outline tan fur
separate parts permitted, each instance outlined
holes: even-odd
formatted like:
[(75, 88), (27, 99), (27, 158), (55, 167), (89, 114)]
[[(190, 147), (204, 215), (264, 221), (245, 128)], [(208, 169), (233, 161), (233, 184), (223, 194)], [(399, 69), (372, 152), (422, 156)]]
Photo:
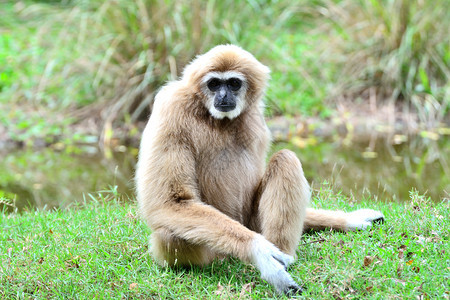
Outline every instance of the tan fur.
[(308, 184), (304, 176), (300, 162), (297, 158), (294, 153), (288, 150), (281, 150), (273, 155), (268, 164), (255, 200), (257, 208), (256, 222), (251, 222), (250, 228), (262, 233), (268, 240), (276, 245), (279, 249), (288, 254), (294, 256), (301, 236), (305, 211), (309, 201), (310, 195)]
[[(310, 228), (334, 227), (346, 231), (346, 219), (338, 212), (308, 210), (305, 223), (306, 208), (309, 202), (310, 190), (299, 161), (292, 151), (283, 150), (273, 155), (266, 168), (265, 160), (270, 140), (269, 132), (263, 118), (262, 99), (269, 75), (269, 69), (256, 60), (251, 54), (234, 45), (217, 46), (205, 54), (196, 58), (185, 70), (182, 78), (163, 87), (156, 97), (152, 115), (143, 134), (136, 176), (138, 202), (142, 216), (152, 229), (151, 250), (158, 263), (172, 265), (207, 264), (218, 255), (233, 255), (245, 261), (251, 261), (252, 245), (259, 233), (285, 253), (294, 255), (304, 226)], [(234, 119), (217, 119), (212, 117), (205, 105), (207, 100), (200, 85), (203, 77), (210, 72), (236, 71), (243, 74), (248, 81), (243, 111)]]
[(342, 211), (332, 211), (312, 209), (306, 209), (306, 217), (304, 225), (306, 230), (323, 230), (327, 228), (331, 228), (342, 231), (346, 231), (347, 229), (346, 213)]
[[(152, 250), (159, 263), (174, 263), (176, 255), (178, 263), (208, 263), (211, 257), (210, 252), (230, 254), (248, 261), (249, 245), (256, 233), (243, 226), (251, 214), (252, 201), (264, 170), (265, 153), (269, 142), (269, 134), (258, 106), (268, 77), (268, 69), (262, 65), (249, 55), (238, 55), (236, 47), (225, 47), (215, 55), (223, 57), (219, 65), (220, 70), (237, 70), (252, 77), (249, 87), (246, 110), (234, 120), (218, 120), (211, 117), (204, 105), (203, 95), (197, 82), (208, 72), (216, 70), (214, 61), (203, 58), (201, 65), (198, 59), (187, 67), (184, 77), (179, 81), (170, 83), (158, 93), (151, 118), (142, 138), (139, 161), (136, 176), (138, 199), (141, 213), (154, 232), (152, 239)], [(193, 245), (209, 248), (207, 258), (190, 258), (192, 250), (184, 253), (183, 249), (190, 249)], [(170, 249), (174, 244), (180, 248), (176, 252)]]

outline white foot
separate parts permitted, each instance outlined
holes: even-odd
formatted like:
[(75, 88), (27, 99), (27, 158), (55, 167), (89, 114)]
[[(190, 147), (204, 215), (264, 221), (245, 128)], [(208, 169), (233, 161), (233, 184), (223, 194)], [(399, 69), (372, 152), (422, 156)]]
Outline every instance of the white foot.
[(254, 265), (260, 270), (262, 278), (274, 286), (279, 293), (284, 293), (288, 295), (296, 294), (300, 294), (302, 290), (300, 286), (298, 286), (286, 270), (287, 267), (294, 261), (293, 257), (285, 254), (268, 241), (261, 235), (258, 234), (252, 243), (252, 251), (251, 260)]
[(360, 209), (353, 212), (347, 213), (347, 230), (358, 230), (365, 229), (372, 226), (372, 222), (384, 222), (384, 215), (380, 211), (376, 211), (371, 209)]

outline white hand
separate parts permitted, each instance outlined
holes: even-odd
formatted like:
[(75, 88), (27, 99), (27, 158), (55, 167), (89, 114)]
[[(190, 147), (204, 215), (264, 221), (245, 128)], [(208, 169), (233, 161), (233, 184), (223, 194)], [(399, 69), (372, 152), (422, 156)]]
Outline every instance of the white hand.
[(271, 243), (265, 239), (262, 235), (258, 235), (252, 242), (252, 252), (251, 259), (255, 266), (260, 270), (262, 278), (264, 279), (274, 286), (279, 293), (292, 294), (301, 293), (301, 287), (298, 286), (286, 270), (287, 267), (294, 261), (293, 257), (283, 253)]

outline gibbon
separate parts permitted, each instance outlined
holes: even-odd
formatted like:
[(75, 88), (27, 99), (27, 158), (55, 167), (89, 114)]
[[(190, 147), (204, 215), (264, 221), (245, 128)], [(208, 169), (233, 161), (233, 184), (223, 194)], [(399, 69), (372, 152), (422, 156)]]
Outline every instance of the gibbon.
[(137, 196), (140, 213), (151, 228), (150, 250), (158, 263), (162, 265), (206, 265), (218, 256), (231, 255), (256, 266), (264, 279), (274, 286), (279, 293), (293, 294), (301, 292), (301, 287), (294, 281), (286, 270), (288, 265), (292, 263), (303, 229), (316, 229), (332, 228), (344, 231), (367, 228), (373, 222), (384, 218), (382, 212), (366, 209), (350, 212), (307, 209), (310, 198), (310, 189), (299, 160), (294, 153), (288, 150), (282, 150), (274, 154), (266, 165), (265, 161), (270, 141), (270, 134), (263, 117), (263, 97), (269, 76), (269, 69), (248, 52), (235, 45), (220, 45), (197, 57), (186, 67), (180, 80), (167, 83), (156, 95), (152, 113), (142, 137), (136, 175)]

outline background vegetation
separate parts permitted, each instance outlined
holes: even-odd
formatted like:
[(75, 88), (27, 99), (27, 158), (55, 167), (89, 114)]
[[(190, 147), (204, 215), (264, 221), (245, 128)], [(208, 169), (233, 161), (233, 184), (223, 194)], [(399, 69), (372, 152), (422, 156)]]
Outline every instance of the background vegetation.
[[(15, 1), (1, 3), (0, 34), (0, 124), (8, 128), (7, 137), (25, 142), (35, 137), (73, 136), (72, 125), (77, 125), (77, 132), (98, 134), (97, 128), (102, 128), (102, 139), (109, 139), (116, 127), (133, 132), (135, 122), (148, 116), (148, 108), (158, 87), (166, 81), (177, 77), (185, 64), (195, 56), (220, 43), (234, 43), (246, 48), (272, 69), (272, 80), (267, 95), (268, 113), (272, 115), (333, 116), (338, 102), (355, 104), (373, 101), (398, 103), (401, 109), (419, 112), (421, 120), (431, 126), (442, 122), (449, 110), (450, 44), (450, 16), (446, 0), (426, 1), (403, 0), (387, 1), (316, 0), (312, 1), (265, 0), (245, 1), (224, 0), (188, 1), (67, 0), (63, 1)], [(75, 140), (84, 138), (76, 135)]]
[[(389, 147), (392, 158), (386, 164), (402, 163), (423, 189), (434, 188), (440, 196), (448, 186), (447, 139), (438, 139), (449, 134), (447, 126), (450, 106), (450, 13), (447, 0), (424, 1), (420, 0), (250, 0), (244, 1), (222, 0), (59, 0), (38, 1), (24, 0), (0, 2), (0, 151), (8, 139), (28, 145), (52, 145), (44, 152), (0, 153), (2, 170), (0, 180), (0, 298), (179, 298), (264, 298), (274, 296), (273, 290), (261, 279), (253, 267), (232, 259), (217, 262), (204, 269), (178, 270), (158, 268), (147, 253), (148, 228), (137, 217), (135, 203), (121, 198), (117, 186), (110, 191), (87, 196), (81, 204), (74, 190), (97, 190), (103, 181), (97, 180), (94, 173), (107, 173), (106, 182), (129, 182), (130, 174), (117, 172), (117, 164), (104, 166), (99, 156), (88, 157), (89, 168), (82, 167), (74, 157), (79, 152), (92, 153), (92, 144), (103, 142), (119, 153), (129, 152), (132, 163), (122, 159), (130, 172), (136, 154), (113, 139), (122, 131), (131, 139), (139, 136), (141, 121), (147, 119), (155, 92), (164, 82), (178, 77), (182, 69), (193, 57), (219, 43), (233, 43), (244, 47), (272, 69), (272, 80), (266, 96), (269, 115), (331, 119), (352, 109), (389, 103), (402, 112), (413, 112), (425, 129), (422, 133), (425, 142), (417, 147), (419, 154), (407, 155), (399, 148)], [(332, 192), (327, 183), (315, 186), (313, 206), (320, 208), (352, 210), (363, 206), (384, 211), (388, 222), (364, 232), (345, 233), (327, 232), (305, 235), (299, 247), (298, 260), (289, 270), (306, 288), (305, 297), (321, 299), (449, 298), (449, 196), (430, 200), (413, 190), (404, 202), (387, 201), (363, 191), (363, 200)], [(299, 155), (322, 166), (332, 163), (326, 149), (336, 150), (335, 145), (325, 144)], [(356, 161), (369, 161), (370, 166), (380, 169), (377, 160), (375, 132), (366, 148), (348, 147), (358, 152)], [(349, 164), (346, 157), (338, 160), (350, 170), (338, 171), (340, 178), (369, 177), (371, 169)], [(370, 179), (379, 185), (382, 180), (403, 182), (403, 174), (386, 167)], [(304, 149), (319, 142), (315, 137), (305, 137), (298, 134), (282, 147)], [(407, 135), (396, 135), (393, 142), (400, 145), (408, 140)], [(20, 193), (24, 198), (21, 206), (15, 201)], [(303, 129), (300, 124), (291, 131), (297, 134)], [(344, 126), (352, 137), (356, 130)], [(63, 149), (67, 152), (64, 157), (57, 152)], [(427, 184), (426, 177), (436, 185)]]

